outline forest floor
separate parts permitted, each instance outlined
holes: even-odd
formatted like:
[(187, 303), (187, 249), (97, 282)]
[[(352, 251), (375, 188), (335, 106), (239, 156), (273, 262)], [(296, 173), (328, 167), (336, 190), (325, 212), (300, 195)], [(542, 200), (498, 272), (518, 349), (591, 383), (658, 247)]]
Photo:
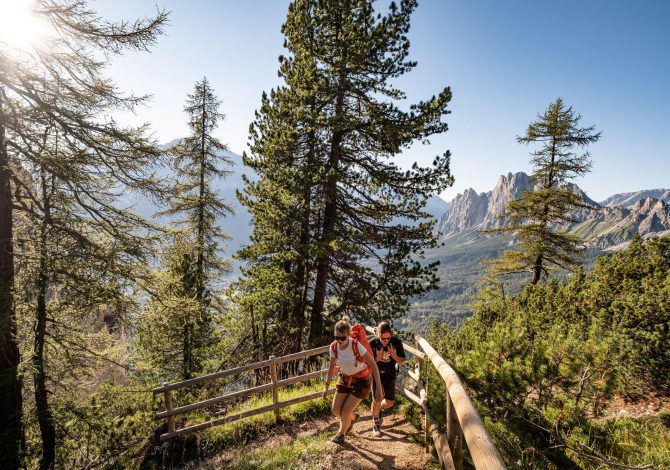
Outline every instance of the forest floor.
[(635, 402), (627, 402), (623, 397), (618, 397), (609, 404), (605, 410), (601, 419), (607, 420), (619, 417), (636, 419), (661, 413), (670, 413), (670, 397), (666, 396), (650, 396)]
[[(349, 433), (344, 444), (333, 444), (329, 439), (337, 432), (339, 420), (331, 416), (312, 418), (298, 424), (275, 428), (264, 436), (260, 436), (243, 446), (229, 449), (196, 467), (202, 470), (211, 470), (225, 468), (259, 468), (283, 468), (324, 470), (329, 469), (397, 469), (419, 470), (439, 468), (439, 462), (418, 443), (417, 437), (420, 432), (401, 415), (391, 415), (384, 418), (381, 437), (376, 438), (371, 435), (372, 421), (368, 411), (367, 416), (362, 416)], [(277, 455), (288, 450), (291, 454), (289, 467), (286, 460), (275, 460)], [(303, 445), (296, 445), (299, 441)]]

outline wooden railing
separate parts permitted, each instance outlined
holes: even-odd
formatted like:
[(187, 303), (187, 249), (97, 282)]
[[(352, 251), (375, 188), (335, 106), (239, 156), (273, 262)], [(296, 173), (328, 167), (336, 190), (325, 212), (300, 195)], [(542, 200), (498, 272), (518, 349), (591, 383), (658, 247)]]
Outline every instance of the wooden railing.
[[(157, 419), (167, 419), (168, 431), (159, 437), (162, 441), (184, 434), (198, 431), (251, 416), (271, 411), (279, 418), (279, 409), (299, 403), (323, 397), (321, 391), (308, 394), (284, 401), (279, 401), (278, 388), (326, 376), (327, 368), (281, 380), (277, 380), (277, 366), (284, 363), (308, 358), (328, 352), (329, 345), (280, 357), (272, 356), (266, 360), (176, 383), (168, 384), (153, 389), (153, 394), (164, 394), (165, 410), (156, 414)], [(416, 348), (403, 342), (404, 350), (417, 358), (414, 370), (404, 366), (399, 367), (400, 374), (410, 378), (416, 385), (414, 391), (407, 388), (407, 384), (396, 381), (396, 390), (423, 409), (425, 440), (428, 453), (431, 438), (443, 468), (459, 470), (463, 469), (463, 450), (465, 442), (476, 470), (502, 469), (506, 468), (457, 374), (423, 337), (416, 335)], [(174, 407), (171, 392), (184, 387), (213, 382), (222, 378), (252, 370), (256, 370), (269, 368), (270, 383), (245, 389), (183, 406)], [(205, 422), (176, 429), (175, 416), (211, 406), (236, 400), (250, 395), (265, 392), (272, 392), (272, 404)], [(427, 359), (432, 363), (445, 383), (445, 413), (446, 433), (441, 432), (428, 407), (428, 384), (424, 382)], [(365, 327), (369, 332), (374, 333), (372, 327)], [(327, 394), (336, 393), (333, 387)]]

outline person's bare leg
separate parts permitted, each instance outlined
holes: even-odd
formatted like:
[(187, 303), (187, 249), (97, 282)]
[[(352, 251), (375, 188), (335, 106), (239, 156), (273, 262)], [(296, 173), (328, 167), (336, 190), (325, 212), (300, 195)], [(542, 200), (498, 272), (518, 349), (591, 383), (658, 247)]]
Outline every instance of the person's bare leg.
[(371, 414), (373, 417), (378, 416), (380, 411), (382, 402), (379, 402), (374, 399), (374, 394), (372, 397), (371, 410)]
[(340, 417), (342, 408), (346, 400), (349, 395), (348, 393), (344, 393), (336, 392), (333, 398), (331, 409), (332, 414), (336, 417)]
[(350, 394), (347, 398), (341, 410), (340, 421), (340, 433), (344, 434), (348, 429), (350, 424), (354, 417), (354, 412), (357, 406), (361, 403), (362, 399), (356, 397)]

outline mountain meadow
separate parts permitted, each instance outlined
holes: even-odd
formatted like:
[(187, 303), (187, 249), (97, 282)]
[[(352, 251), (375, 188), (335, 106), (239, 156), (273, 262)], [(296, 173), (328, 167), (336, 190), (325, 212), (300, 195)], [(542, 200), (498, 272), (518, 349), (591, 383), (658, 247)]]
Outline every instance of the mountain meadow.
[[(403, 152), (447, 133), (453, 95), (447, 83), (410, 98), (403, 88), (415, 67), (408, 37), (417, 0), (292, 0), (280, 31), (284, 49), (275, 69), (279, 84), (258, 92), (245, 152), (237, 156), (225, 145), (225, 108), (210, 79), (201, 75), (174, 103), (189, 132), (165, 145), (157, 140), (150, 123), (134, 126), (117, 119), (118, 111), (137, 112), (150, 98), (122, 90), (107, 74), (111, 58), (154, 50), (169, 30), (171, 14), (159, 6), (152, 16), (110, 21), (88, 0), (33, 0), (0, 7), (3, 33), (14, 23), (23, 26), (0, 38), (0, 469), (327, 468), (439, 468), (436, 456), (410, 457), (428, 445), (427, 414), (435, 417), (434, 436), (453, 428), (445, 419), (445, 382), (423, 353), (406, 364), (416, 384), (427, 384), (428, 397), (401, 398), (386, 420), (395, 426), (378, 446), (384, 465), (373, 459), (377, 443), (364, 431), (329, 442), (337, 425), (323, 381), (335, 325), (345, 316), (368, 327), (389, 319), (397, 336), (416, 348), (420, 334), (458, 374), (501, 459), (509, 469), (670, 469), (670, 189), (651, 189), (614, 195), (598, 203), (574, 182), (592, 171), (591, 151), (601, 139), (601, 128), (560, 96), (537, 104), (535, 120), (515, 123), (532, 170), (502, 175), (491, 192), (465, 191), (448, 203), (438, 197), (455, 182), (451, 151), (442, 149), (423, 164), (402, 162)], [(18, 42), (19, 32), (29, 32), (30, 17), (44, 28), (37, 42)], [(464, 449), (461, 468), (475, 468), (474, 448)], [(364, 400), (358, 430), (372, 423)]]

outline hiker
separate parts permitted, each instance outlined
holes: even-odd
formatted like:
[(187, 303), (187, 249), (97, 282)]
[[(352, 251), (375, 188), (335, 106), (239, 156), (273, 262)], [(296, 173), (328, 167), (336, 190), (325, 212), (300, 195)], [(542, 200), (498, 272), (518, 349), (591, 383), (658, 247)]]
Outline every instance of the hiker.
[(381, 436), (381, 427), (383, 419), (383, 413), (394, 405), (395, 394), (396, 370), (396, 364), (404, 364), (406, 360), (402, 341), (394, 336), (390, 323), (387, 321), (381, 321), (376, 328), (376, 337), (370, 343), (376, 363), (380, 373), (381, 386), (383, 393), (383, 401), (372, 400), (371, 413), (373, 417), (373, 427), (372, 434), (375, 438)]
[[(342, 444), (347, 433), (361, 416), (354, 411), (360, 403), (370, 395), (373, 376), (376, 384), (376, 394), (373, 401), (382, 401), (382, 393), (379, 370), (370, 352), (366, 349), (367, 341), (364, 329), (359, 325), (355, 325), (356, 333), (354, 338), (350, 338), (352, 330), (349, 318), (345, 316), (335, 324), (334, 333), (334, 340), (329, 349), (330, 355), (330, 363), (322, 397), (326, 397), (332, 379), (335, 373), (335, 367), (339, 367), (339, 378), (336, 384), (336, 391), (331, 408), (333, 415), (340, 418), (340, 424), (337, 434), (330, 440), (338, 444)], [(362, 330), (362, 335), (358, 332)]]

